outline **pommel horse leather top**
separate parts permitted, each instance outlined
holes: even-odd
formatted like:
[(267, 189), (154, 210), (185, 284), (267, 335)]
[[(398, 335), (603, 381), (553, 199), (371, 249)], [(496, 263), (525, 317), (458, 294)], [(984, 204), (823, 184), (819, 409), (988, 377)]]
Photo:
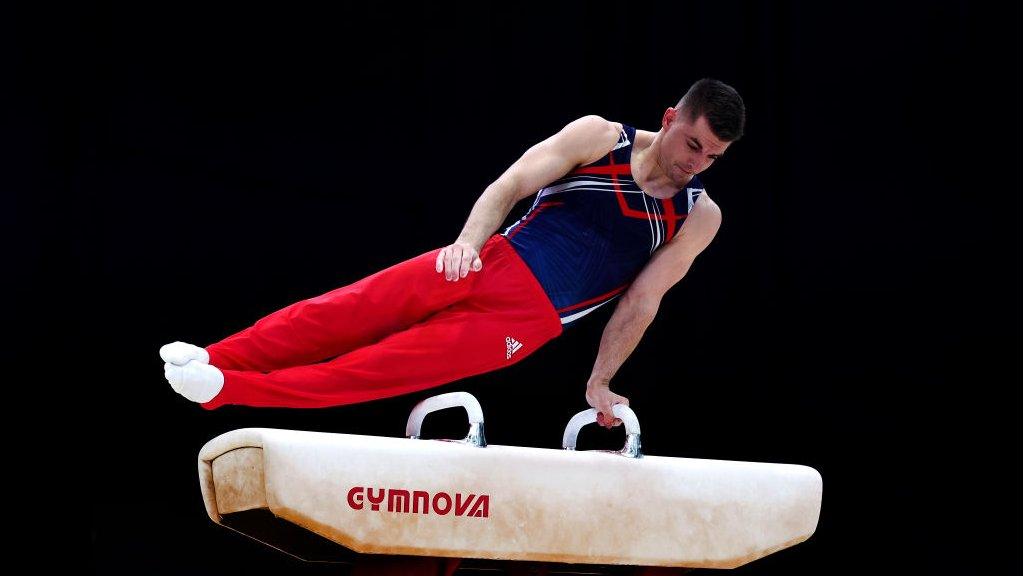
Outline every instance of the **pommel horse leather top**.
[[(639, 422), (628, 406), (614, 406), (615, 415), (623, 420), (628, 437), (623, 451), (575, 451), (576, 436), (582, 426), (597, 421), (593, 408), (573, 416), (566, 430), (562, 450), (486, 444), (481, 407), (469, 393), (457, 392), (428, 398), (413, 408), (404, 438), (253, 428), (233, 430), (210, 440), (199, 452), (199, 478), (210, 519), (307, 561), (335, 560), (357, 553), (644, 566), (733, 568), (802, 542), (814, 534), (820, 511), (823, 481), (817, 471), (807, 466), (648, 456), (641, 453)], [(465, 440), (420, 440), (419, 429), (428, 413), (457, 405), (466, 408), (471, 428)]]

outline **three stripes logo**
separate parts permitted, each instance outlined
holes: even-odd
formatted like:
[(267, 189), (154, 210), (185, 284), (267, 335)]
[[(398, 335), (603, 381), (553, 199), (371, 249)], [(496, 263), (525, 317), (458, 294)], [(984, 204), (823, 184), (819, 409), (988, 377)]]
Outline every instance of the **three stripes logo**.
[(512, 355), (519, 350), (523, 346), (520, 342), (509, 336), (505, 337), (506, 349), (506, 359), (511, 359)]

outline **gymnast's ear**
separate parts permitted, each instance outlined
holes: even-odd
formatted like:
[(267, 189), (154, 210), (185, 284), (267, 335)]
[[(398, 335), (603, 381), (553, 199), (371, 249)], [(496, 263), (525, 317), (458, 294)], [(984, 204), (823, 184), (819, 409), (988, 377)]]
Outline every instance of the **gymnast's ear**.
[(678, 111), (673, 107), (668, 107), (664, 113), (662, 123), (663, 128), (667, 130), (678, 118)]

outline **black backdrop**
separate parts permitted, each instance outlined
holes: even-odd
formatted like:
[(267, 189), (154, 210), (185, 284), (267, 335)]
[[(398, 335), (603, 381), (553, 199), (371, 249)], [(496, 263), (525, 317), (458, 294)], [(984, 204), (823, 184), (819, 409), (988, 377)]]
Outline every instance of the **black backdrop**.
[[(805, 464), (822, 472), (825, 489), (819, 529), (809, 541), (740, 569), (749, 574), (882, 570), (903, 573), (988, 573), (1018, 541), (987, 522), (1017, 509), (1017, 414), (1016, 247), (1018, 192), (1015, 111), (1020, 94), (1017, 32), (999, 32), (993, 24), (1017, 15), (984, 13), (969, 3), (849, 4), (551, 2), (543, 5), (369, 5), (323, 8), (186, 5), (107, 6), (31, 17), (43, 33), (26, 33), (15, 18), (4, 41), (27, 91), (12, 105), (5, 235), (14, 264), (27, 272), (14, 284), (23, 366), (69, 373), (37, 384), (22, 406), (52, 408), (74, 434), (75, 500), (89, 508), (91, 563), (96, 573), (324, 573), (214, 525), (205, 515), (196, 482), (195, 455), (206, 439), (248, 425), (399, 437), (412, 404), (433, 393), (467, 389), (484, 404), (490, 443), (555, 448), (568, 415), (586, 407), (583, 392), (611, 306), (598, 310), (531, 358), (511, 368), (411, 396), (317, 411), (229, 407), (206, 412), (175, 394), (164, 381), (157, 348), (176, 339), (206, 345), (293, 301), (313, 296), (455, 239), (478, 194), (527, 148), (581, 115), (594, 114), (650, 130), (693, 81), (709, 75), (736, 86), (748, 105), (747, 135), (702, 177), (725, 216), (718, 238), (664, 301), (660, 314), (612, 384), (630, 399), (641, 420), (648, 455)], [(464, 419), (454, 412), (427, 421), (426, 435), (451, 438), (464, 434)], [(580, 438), (583, 448), (618, 447), (623, 432), (593, 428)]]

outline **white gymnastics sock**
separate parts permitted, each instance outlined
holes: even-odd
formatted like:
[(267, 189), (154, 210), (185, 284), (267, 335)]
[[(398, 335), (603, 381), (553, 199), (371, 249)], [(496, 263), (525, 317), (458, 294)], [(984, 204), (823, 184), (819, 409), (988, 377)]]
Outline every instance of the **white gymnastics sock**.
[(168, 362), (164, 364), (165, 377), (175, 391), (191, 401), (199, 403), (206, 403), (216, 397), (223, 387), (224, 379), (223, 373), (216, 367), (198, 361), (193, 359), (183, 366), (179, 366)]
[(205, 349), (188, 343), (177, 341), (161, 347), (159, 353), (162, 360), (169, 363), (179, 366), (184, 366), (191, 360), (196, 360), (202, 363), (209, 364), (209, 354)]

